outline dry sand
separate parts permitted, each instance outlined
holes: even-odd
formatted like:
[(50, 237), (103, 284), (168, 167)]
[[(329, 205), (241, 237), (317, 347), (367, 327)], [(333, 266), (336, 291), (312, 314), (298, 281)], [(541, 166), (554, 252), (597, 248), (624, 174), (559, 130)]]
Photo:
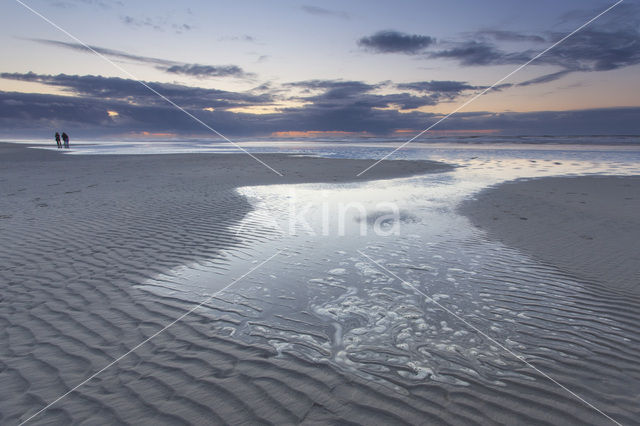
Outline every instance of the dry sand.
[[(259, 156), (286, 176), (280, 177), (245, 155), (72, 156), (10, 144), (0, 144), (0, 424), (17, 424), (181, 315), (193, 305), (167, 297), (155, 297), (137, 290), (133, 286), (181, 264), (214, 256), (220, 250), (238, 243), (228, 227), (242, 218), (252, 206), (233, 190), (238, 186), (274, 183), (353, 181), (356, 173), (372, 163), (367, 160), (334, 160), (271, 155)], [(211, 321), (197, 311), (37, 417), (35, 424), (110, 423), (176, 424), (201, 423), (298, 423), (305, 419), (332, 421), (345, 418), (364, 423), (402, 418), (414, 422), (437, 410), (437, 405), (420, 409), (389, 397), (374, 386), (359, 385), (328, 366), (274, 356), (269, 348), (251, 346), (211, 332)], [(451, 169), (445, 164), (415, 161), (387, 161), (370, 170), (362, 179), (388, 178)], [(445, 405), (440, 391), (434, 395)]]
[(510, 182), (482, 191), (475, 200), (464, 202), (459, 211), (469, 216), (475, 225), (484, 229), (494, 238), (515, 247), (580, 279), (590, 281), (624, 292), (640, 293), (640, 176), (585, 176), (581, 177), (559, 177)]

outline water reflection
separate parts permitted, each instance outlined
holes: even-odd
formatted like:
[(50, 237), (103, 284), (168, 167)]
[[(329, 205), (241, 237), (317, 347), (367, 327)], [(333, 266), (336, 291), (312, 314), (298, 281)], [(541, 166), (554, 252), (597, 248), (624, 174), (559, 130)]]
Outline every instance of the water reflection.
[[(518, 178), (587, 174), (640, 174), (640, 161), (625, 154), (564, 151), (526, 151), (510, 150), (485, 156), (453, 151), (429, 152), (428, 157), (460, 165), (453, 171), (409, 178), (350, 184), (281, 185), (239, 188), (256, 208), (233, 230), (244, 245), (240, 252), (226, 253), (206, 264), (187, 266), (145, 284), (145, 288), (197, 302), (280, 249), (286, 252), (207, 305), (216, 331), (250, 343), (268, 344), (276, 353), (333, 365), (346, 372), (376, 382), (406, 396), (411, 393), (411, 383), (434, 382), (457, 386), (503, 387), (515, 380), (529, 382), (537, 380), (530, 371), (523, 371), (521, 363), (413, 290), (391, 278), (358, 254), (359, 249), (514, 351), (544, 362), (549, 371), (564, 371), (587, 383), (607, 376), (611, 399), (622, 398), (635, 379), (620, 373), (638, 361), (637, 330), (621, 315), (605, 295), (594, 295), (582, 283), (505, 246), (489, 240), (454, 211), (459, 202), (487, 186)], [(373, 231), (377, 218), (389, 211), (379, 208), (384, 202), (398, 207), (397, 233), (385, 235)], [(605, 360), (612, 342), (627, 355), (617, 367)], [(356, 204), (363, 207), (341, 210), (340, 206)]]

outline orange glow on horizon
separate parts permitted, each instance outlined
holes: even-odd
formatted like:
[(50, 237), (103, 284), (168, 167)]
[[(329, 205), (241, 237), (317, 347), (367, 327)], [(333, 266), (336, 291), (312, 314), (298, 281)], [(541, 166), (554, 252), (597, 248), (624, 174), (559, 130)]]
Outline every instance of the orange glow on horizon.
[(134, 138), (139, 137), (149, 137), (170, 138), (174, 138), (178, 136), (176, 133), (164, 132), (155, 132), (143, 131), (139, 132), (131, 132), (126, 135)]

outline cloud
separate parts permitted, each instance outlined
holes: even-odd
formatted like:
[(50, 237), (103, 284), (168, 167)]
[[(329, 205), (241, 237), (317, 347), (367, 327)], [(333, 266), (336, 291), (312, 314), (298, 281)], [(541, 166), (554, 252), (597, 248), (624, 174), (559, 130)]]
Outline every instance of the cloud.
[(447, 101), (451, 101), (459, 97), (464, 92), (478, 90), (486, 88), (486, 86), (474, 86), (470, 85), (465, 82), (455, 81), (444, 81), (433, 80), (429, 81), (423, 81), (397, 84), (396, 87), (401, 90), (407, 90), (420, 93), (427, 96), (433, 102), (432, 105)]
[(108, 110), (119, 110), (127, 104), (118, 104), (104, 100), (32, 93), (0, 92), (0, 119), (10, 128), (20, 127), (22, 123), (26, 127), (30, 122), (34, 129), (53, 122), (85, 123), (89, 125), (102, 126), (108, 124)]
[(396, 93), (380, 94), (374, 92), (386, 84), (370, 84), (358, 81), (326, 80), (309, 80), (299, 82), (287, 83), (286, 87), (303, 88), (303, 96), (290, 99), (312, 103), (315, 107), (325, 109), (350, 107), (365, 110), (395, 108), (406, 110), (415, 109), (424, 106), (435, 105), (439, 99), (434, 96), (415, 96), (408, 93)]
[(462, 65), (468, 66), (485, 65), (497, 65), (523, 63), (531, 58), (530, 52), (515, 52), (511, 53), (502, 51), (490, 43), (474, 41), (466, 41), (464, 42), (451, 43), (453, 46), (447, 49), (437, 51), (429, 53), (427, 57), (434, 58), (443, 58), (456, 60)]
[[(0, 92), (0, 127), (5, 134), (16, 136), (20, 134), (49, 134), (52, 128), (63, 128), (75, 135), (82, 137), (102, 137), (141, 131), (162, 132), (175, 132), (179, 134), (188, 134), (194, 132), (205, 133), (194, 120), (169, 105), (142, 105), (107, 99), (24, 93), (14, 93)], [(195, 110), (191, 113), (207, 118), (205, 114)], [(117, 111), (118, 117), (110, 117), (109, 111)], [(218, 113), (216, 117), (223, 118), (225, 114)]]
[(469, 85), (465, 82), (453, 81), (440, 81), (432, 80), (430, 81), (426, 81), (406, 83), (397, 84), (397, 87), (401, 89), (410, 90), (421, 92), (450, 93), (457, 94), (463, 91), (470, 90), (475, 90), (482, 87)]
[(343, 98), (362, 93), (368, 92), (379, 87), (378, 85), (373, 85), (358, 81), (328, 80), (320, 80), (316, 79), (296, 82), (286, 83), (285, 86), (290, 87), (295, 87), (304, 89), (307, 93), (313, 90), (325, 90), (324, 95), (328, 98)]
[[(324, 80), (309, 80), (276, 87), (263, 85), (250, 92), (232, 92), (171, 84), (146, 82), (153, 88), (224, 133), (232, 135), (266, 135), (280, 131), (349, 131), (385, 134), (409, 126), (421, 126), (429, 113), (399, 113), (398, 108), (408, 110), (437, 103), (438, 99), (431, 96), (417, 96), (406, 93), (375, 93), (382, 88), (389, 88), (388, 83), (372, 84), (356, 81)], [(34, 82), (62, 88), (72, 96), (2, 93), (0, 97), (0, 123), (7, 126), (5, 130), (22, 127), (26, 133), (30, 129), (48, 129), (55, 126), (81, 130), (87, 135), (106, 135), (133, 131), (174, 132), (206, 132), (194, 122), (136, 81), (114, 77), (59, 75), (44, 75), (32, 73), (1, 73), (0, 78)], [(233, 112), (234, 108), (259, 105), (273, 105), (274, 95), (285, 89), (302, 91), (301, 95), (294, 97), (280, 96), (286, 100), (304, 101), (303, 106), (282, 108), (281, 113), (261, 114)]]
[[(183, 107), (196, 109), (211, 108), (222, 110), (233, 108), (263, 105), (273, 105), (278, 99), (313, 105), (317, 110), (357, 110), (364, 115), (370, 113), (376, 109), (393, 109), (410, 110), (426, 106), (436, 105), (444, 96), (441, 94), (431, 93), (427, 95), (416, 96), (409, 93), (376, 93), (387, 83), (371, 84), (358, 81), (324, 80), (311, 80), (290, 83), (277, 87), (262, 85), (248, 92), (234, 92), (175, 84), (152, 82), (145, 82), (147, 85)], [(0, 73), (0, 78), (38, 83), (58, 87), (74, 96), (124, 102), (141, 105), (167, 105), (166, 101), (135, 80), (115, 77), (65, 75), (46, 75), (30, 73)], [(302, 93), (294, 96), (284, 92), (297, 88)], [(451, 99), (457, 95), (451, 92), (446, 95), (446, 99)]]
[(539, 35), (529, 34), (506, 30), (488, 29), (484, 29), (476, 32), (471, 35), (475, 38), (481, 37), (485, 37), (493, 39), (497, 41), (518, 42), (529, 42), (542, 43), (547, 42), (547, 38), (543, 36)]
[(233, 77), (240, 78), (253, 76), (253, 73), (246, 73), (241, 67), (234, 65), (222, 65), (218, 66), (186, 63), (168, 60), (159, 58), (136, 55), (113, 49), (104, 48), (96, 46), (86, 46), (78, 43), (64, 42), (55, 40), (43, 39), (29, 39), (35, 42), (73, 50), (81, 52), (94, 54), (94, 51), (108, 57), (127, 60), (134, 62), (153, 65), (158, 69), (173, 74), (178, 74), (202, 78), (209, 77)]
[[(559, 72), (550, 74), (544, 78), (530, 80), (528, 84), (548, 82), (561, 77), (571, 72), (581, 71), (586, 72), (607, 71), (640, 64), (640, 5), (624, 4), (617, 7), (597, 21), (574, 34), (536, 60), (534, 65), (556, 65), (563, 69)], [(546, 43), (550, 46), (565, 37), (568, 32), (550, 32), (540, 35), (534, 35), (502, 30), (483, 30), (465, 35), (466, 40), (445, 43), (444, 48), (426, 53), (425, 58), (442, 58), (454, 60), (463, 65), (468, 66), (516, 64), (523, 64), (536, 56), (541, 50), (528, 49), (520, 52), (505, 51), (491, 41), (508, 41)], [(584, 17), (584, 10), (579, 16)], [(578, 15), (572, 13), (573, 19)]]
[(250, 35), (246, 35), (234, 36), (223, 36), (218, 38), (218, 41), (230, 41), (251, 42), (256, 42), (256, 38)]
[(564, 70), (560, 71), (543, 75), (517, 84), (517, 86), (527, 86), (537, 84), (545, 83), (557, 80), (573, 72), (572, 70)]
[[(181, 112), (168, 105), (131, 104), (123, 101), (100, 98), (89, 98), (42, 94), (0, 92), (0, 134), (5, 137), (50, 137), (52, 129), (63, 128), (77, 137), (105, 137), (136, 132), (176, 133), (180, 135), (209, 135), (208, 131)], [(189, 110), (201, 119), (223, 133), (231, 137), (254, 136), (266, 136), (278, 132), (364, 132), (375, 135), (390, 135), (400, 130), (413, 129), (418, 132), (442, 117), (438, 114), (418, 112), (403, 113), (393, 110), (371, 109), (363, 105), (349, 104), (336, 108), (324, 108), (320, 105), (312, 105), (290, 109), (278, 114), (250, 114), (216, 110), (212, 111)], [(499, 114), (485, 112), (459, 113), (438, 125), (437, 130), (499, 130), (505, 134), (635, 134), (640, 133), (640, 107), (566, 111), (549, 111)], [(117, 111), (118, 117), (110, 117), (109, 111)]]
[[(562, 66), (573, 71), (605, 71), (640, 64), (640, 32), (637, 28), (623, 28), (615, 27), (611, 29), (592, 28), (583, 30), (567, 40), (544, 57), (544, 62)], [(554, 34), (553, 39), (559, 39), (562, 34)]]
[[(189, 117), (167, 104), (146, 102), (145, 98), (136, 103), (103, 97), (84, 97), (26, 93), (0, 92), (0, 135), (7, 137), (50, 137), (52, 129), (64, 128), (77, 137), (105, 137), (135, 132), (176, 133), (180, 135), (209, 135), (208, 131)], [(200, 108), (188, 108), (189, 111), (224, 134), (231, 137), (252, 136), (266, 136), (278, 132), (364, 132), (375, 135), (391, 135), (400, 130), (413, 129), (417, 132), (443, 117), (439, 114), (419, 112), (401, 113), (395, 110), (372, 108), (368, 103), (348, 102), (331, 108), (319, 103), (287, 109), (281, 113), (261, 114), (236, 113), (223, 110), (204, 111)], [(566, 111), (549, 111), (499, 114), (486, 112), (459, 113), (439, 124), (437, 130), (499, 130), (506, 134), (640, 134), (640, 107)], [(110, 116), (109, 111), (116, 111), (118, 116)]]
[(407, 34), (391, 30), (386, 31), (380, 31), (370, 36), (359, 39), (357, 44), (366, 49), (378, 53), (393, 53), (416, 54), (424, 50), (435, 42), (434, 38), (423, 35), (415, 35)]
[(302, 5), (301, 8), (306, 13), (317, 16), (334, 17), (345, 19), (350, 19), (350, 15), (343, 11), (332, 10), (320, 7), (309, 5)]
[[(23, 81), (35, 82), (51, 86), (60, 87), (64, 90), (76, 96), (114, 100), (149, 105), (163, 105), (167, 102), (135, 80), (115, 77), (107, 77), (87, 75), (83, 76), (62, 74), (56, 75), (44, 75), (31, 73), (0, 73), (0, 78)], [(251, 105), (269, 104), (273, 101), (272, 97), (266, 93), (258, 95), (246, 92), (233, 92), (174, 84), (153, 82), (144, 82), (150, 87), (167, 97), (181, 106), (192, 108), (228, 108)]]
[(39, 39), (35, 38), (29, 40), (39, 43), (64, 48), (81, 52), (94, 54), (93, 51), (109, 57), (134, 61), (134, 62), (145, 63), (167, 66), (175, 65), (178, 62), (158, 58), (136, 55), (117, 50), (88, 45), (88, 47), (78, 43), (66, 42), (47, 39)]
[(139, 18), (128, 15), (124, 15), (119, 17), (123, 24), (134, 28), (142, 28), (146, 27), (158, 31), (163, 32), (166, 30), (171, 30), (176, 33), (179, 34), (192, 30), (194, 26), (183, 22), (175, 22), (173, 17), (158, 17), (154, 18), (150, 17), (145, 17)]
[[(550, 51), (542, 59), (547, 63), (561, 66), (569, 70), (578, 71), (607, 71), (640, 64), (640, 4), (621, 4), (603, 16), (591, 25), (578, 32)], [(559, 32), (552, 32), (547, 35), (550, 42), (556, 42), (566, 35)], [(593, 16), (602, 10), (592, 11), (589, 15)], [(582, 18), (578, 18), (578, 22), (584, 21)]]
[(119, 0), (54, 0), (49, 2), (51, 6), (65, 9), (75, 7), (79, 5), (97, 6), (104, 9), (108, 9), (114, 6), (118, 6), (120, 7), (125, 6), (123, 2)]
[(209, 77), (244, 76), (245, 74), (241, 68), (233, 65), (225, 66), (215, 66), (192, 64), (185, 64), (183, 65), (174, 65), (167, 68), (165, 70), (170, 73), (179, 74), (197, 77)]
[[(605, 71), (633, 65), (640, 63), (640, 31), (636, 28), (622, 29), (618, 27), (613, 29), (602, 29), (598, 28), (584, 29), (566, 40), (536, 60), (536, 64), (557, 65), (572, 71)], [(453, 42), (450, 48), (427, 53), (427, 57), (453, 59), (466, 66), (517, 64), (524, 64), (540, 52), (529, 49), (521, 52), (507, 52), (488, 42), (472, 40), (473, 41)], [(552, 33), (548, 40), (550, 45), (566, 36), (564, 33)]]

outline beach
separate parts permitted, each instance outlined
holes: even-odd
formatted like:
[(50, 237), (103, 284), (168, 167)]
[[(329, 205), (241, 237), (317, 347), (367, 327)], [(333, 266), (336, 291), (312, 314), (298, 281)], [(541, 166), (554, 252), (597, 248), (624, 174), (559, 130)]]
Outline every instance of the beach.
[[(468, 197), (456, 179), (474, 181), (474, 173), (488, 173), (482, 158), (471, 175), (443, 162), (415, 160), (384, 161), (359, 178), (355, 174), (372, 164), (372, 160), (319, 158), (280, 154), (257, 155), (284, 176), (278, 175), (244, 154), (70, 155), (13, 144), (0, 144), (0, 324), (0, 423), (19, 424), (52, 402), (56, 403), (29, 421), (34, 424), (103, 423), (182, 424), (329, 424), (347, 422), (358, 424), (600, 424), (609, 420), (548, 378), (552, 377), (621, 422), (632, 425), (637, 418), (640, 300), (624, 279), (632, 274), (633, 259), (600, 271), (594, 259), (603, 254), (620, 257), (623, 250), (632, 250), (637, 222), (631, 209), (637, 202), (638, 178), (599, 177), (551, 178), (503, 184)], [(399, 236), (357, 238), (286, 236), (279, 241), (273, 231), (245, 220), (261, 209), (243, 194), (243, 187), (257, 188), (273, 205), (290, 197), (267, 197), (292, 185), (320, 200), (332, 188), (349, 201), (399, 195), (424, 200), (403, 212), (403, 231)], [(546, 237), (548, 251), (579, 245), (570, 257), (537, 255)], [(565, 214), (578, 215), (562, 234), (550, 220)], [(395, 280), (357, 253), (363, 252), (406, 281)], [(235, 285), (192, 312), (195, 305), (230, 283)], [(584, 247), (574, 241), (584, 233), (601, 245)], [(270, 205), (266, 211), (287, 212), (288, 206)], [(450, 199), (465, 198), (457, 214)], [(580, 265), (589, 263), (589, 274), (579, 274)], [(469, 323), (496, 340), (482, 337)], [(200, 279), (203, 291), (189, 287)], [(287, 252), (268, 260), (284, 247)]]
[(460, 211), (469, 216), (475, 225), (487, 231), (491, 237), (513, 246), (578, 278), (613, 290), (638, 294), (640, 289), (640, 176), (583, 176), (579, 177), (554, 177), (539, 179), (514, 181), (495, 186), (480, 193), (475, 200), (468, 201), (461, 206)]
[[(275, 155), (259, 156), (285, 176), (279, 176), (245, 154), (216, 155), (74, 156), (12, 144), (0, 144), (0, 234), (1, 330), (0, 423), (17, 424), (159, 330), (194, 306), (174, 298), (160, 298), (135, 290), (134, 285), (177, 266), (215, 256), (218, 251), (238, 243), (229, 228), (252, 209), (248, 201), (233, 190), (239, 186), (275, 183), (334, 182), (397, 177), (451, 169), (448, 165), (422, 161), (384, 162), (361, 179), (354, 174), (372, 163), (368, 160), (333, 160)], [(272, 350), (259, 346), (249, 347), (236, 340), (209, 333), (209, 324), (198, 310), (47, 411), (35, 424), (63, 424), (71, 422), (183, 423), (296, 422), (307, 416), (322, 416), (328, 407), (346, 416), (344, 402), (350, 399), (347, 383), (328, 367), (274, 359)], [(331, 394), (341, 382), (343, 396)], [(225, 285), (237, 277), (223, 277)]]

